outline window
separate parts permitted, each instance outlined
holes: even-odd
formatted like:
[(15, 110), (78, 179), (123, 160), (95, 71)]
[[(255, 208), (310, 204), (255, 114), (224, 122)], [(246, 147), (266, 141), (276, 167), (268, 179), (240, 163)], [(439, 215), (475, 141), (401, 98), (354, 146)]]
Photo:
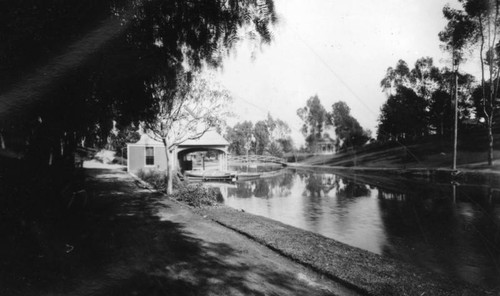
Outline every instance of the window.
[(145, 164), (148, 165), (154, 165), (154, 147), (146, 147), (145, 150)]

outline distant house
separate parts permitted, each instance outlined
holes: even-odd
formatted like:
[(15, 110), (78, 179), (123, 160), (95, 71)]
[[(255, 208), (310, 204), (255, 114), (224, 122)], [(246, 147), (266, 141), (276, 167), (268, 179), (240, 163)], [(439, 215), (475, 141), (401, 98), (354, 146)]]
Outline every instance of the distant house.
[[(227, 170), (227, 156), (229, 143), (220, 135), (213, 131), (208, 131), (201, 138), (194, 140), (189, 140), (182, 143), (175, 149), (171, 160), (174, 170), (190, 170), (192, 167), (191, 157), (188, 157), (189, 154), (206, 151), (216, 151), (219, 164), (218, 169), (222, 171)], [(143, 134), (138, 142), (127, 144), (127, 171), (134, 172), (141, 170), (151, 170), (151, 169), (163, 171), (167, 171), (165, 148), (162, 142), (156, 141), (151, 138), (147, 134)]]
[(335, 153), (335, 140), (332, 139), (328, 137), (327, 137), (320, 140), (316, 141), (314, 148), (314, 153), (319, 154), (331, 154)]

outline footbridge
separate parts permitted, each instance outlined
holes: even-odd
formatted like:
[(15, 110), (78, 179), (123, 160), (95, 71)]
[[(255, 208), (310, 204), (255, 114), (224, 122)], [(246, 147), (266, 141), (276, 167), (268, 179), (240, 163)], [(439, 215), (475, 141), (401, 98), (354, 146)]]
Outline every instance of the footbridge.
[(258, 162), (265, 163), (263, 162), (272, 163), (276, 163), (284, 165), (288, 165), (286, 159), (274, 156), (268, 155), (248, 155), (250, 156), (242, 155), (240, 156), (228, 155), (228, 161), (234, 162), (249, 163), (260, 163)]

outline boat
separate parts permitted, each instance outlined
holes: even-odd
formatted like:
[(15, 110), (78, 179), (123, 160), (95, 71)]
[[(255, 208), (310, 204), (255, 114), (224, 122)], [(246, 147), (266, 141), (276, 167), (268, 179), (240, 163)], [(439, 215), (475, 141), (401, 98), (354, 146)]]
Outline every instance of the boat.
[(192, 170), (190, 171), (185, 171), (184, 174), (189, 180), (206, 181), (231, 181), (235, 179), (236, 175), (234, 172), (228, 172), (212, 170)]
[(251, 180), (260, 178), (261, 173), (249, 172), (238, 172), (236, 176), (237, 180)]

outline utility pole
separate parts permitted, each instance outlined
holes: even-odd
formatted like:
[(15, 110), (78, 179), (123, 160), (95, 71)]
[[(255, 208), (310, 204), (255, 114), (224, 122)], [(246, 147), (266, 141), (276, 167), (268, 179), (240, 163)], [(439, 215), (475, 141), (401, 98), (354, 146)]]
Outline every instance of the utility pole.
[(454, 70), (455, 78), (455, 89), (454, 116), (454, 129), (453, 148), (453, 159), (452, 170), (456, 172), (457, 162), (457, 148), (458, 126), (458, 59), (456, 58), (455, 57), (454, 62), (455, 72)]

